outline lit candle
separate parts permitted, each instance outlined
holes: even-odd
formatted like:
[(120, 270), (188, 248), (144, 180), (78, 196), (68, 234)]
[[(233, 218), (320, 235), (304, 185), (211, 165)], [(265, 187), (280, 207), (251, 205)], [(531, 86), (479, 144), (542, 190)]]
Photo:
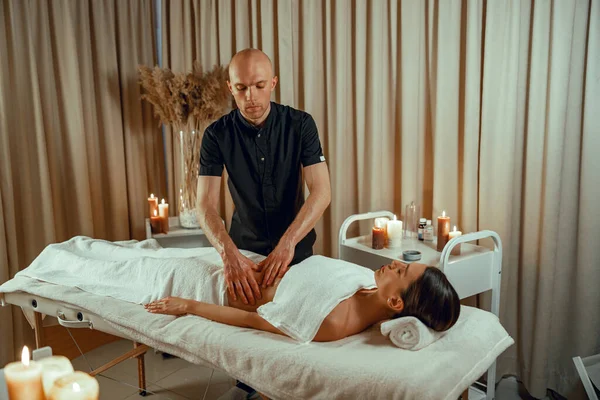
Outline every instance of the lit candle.
[(164, 233), (168, 233), (169, 229), (168, 205), (163, 198), (158, 206), (158, 213), (161, 220), (161, 231)]
[(148, 197), (149, 209), (149, 216), (151, 216), (155, 215), (154, 212), (154, 210), (158, 210), (158, 198), (151, 194), (149, 198)]
[(372, 230), (372, 248), (375, 249), (383, 249), (385, 244), (385, 227), (383, 226), (381, 221), (375, 220), (375, 222), (374, 226)]
[(63, 356), (52, 356), (39, 360), (38, 362), (42, 367), (42, 379), (44, 391), (47, 397), (55, 381), (59, 378), (74, 372), (73, 366), (68, 358)]
[(62, 377), (56, 380), (48, 396), (47, 400), (97, 400), (99, 395), (99, 385), (97, 380), (84, 372), (78, 371)]
[(161, 218), (158, 214), (158, 209), (154, 210), (154, 214), (150, 219), (151, 229), (153, 233), (159, 233), (162, 231), (161, 226)]
[(445, 216), (445, 211), (443, 211), (442, 216), (437, 217), (438, 226), (437, 245), (437, 251), (441, 252), (445, 246), (449, 239), (450, 221), (450, 217)]
[(42, 382), (42, 366), (35, 362), (29, 360), (29, 349), (25, 345), (22, 352), (22, 358), (21, 362), (17, 362), (9, 363), (4, 369), (6, 384), (8, 392), (8, 396), (10, 400), (45, 400)]
[(396, 214), (393, 218), (394, 219), (387, 222), (387, 248), (396, 248), (401, 246), (401, 242), (403, 233), (403, 225), (402, 221), (397, 220)]
[(387, 242), (387, 223), (389, 220), (389, 218), (387, 217), (378, 217), (380, 218), (375, 218), (375, 225), (379, 227), (383, 227), (384, 231), (384, 246), (386, 246)]
[[(462, 232), (457, 230), (456, 226), (454, 226), (453, 231), (449, 232), (449, 240), (454, 239), (452, 238), (458, 237), (462, 235)], [(459, 244), (455, 246), (451, 252), (451, 255), (460, 255), (461, 253), (461, 244)]]

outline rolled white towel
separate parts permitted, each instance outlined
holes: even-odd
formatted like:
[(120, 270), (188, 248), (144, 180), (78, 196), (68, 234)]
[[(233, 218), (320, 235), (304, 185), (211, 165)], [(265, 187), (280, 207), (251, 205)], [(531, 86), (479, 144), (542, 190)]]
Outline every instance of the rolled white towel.
[(413, 351), (423, 349), (443, 336), (445, 333), (435, 331), (429, 328), (418, 319), (414, 317), (402, 317), (387, 321), (381, 324), (381, 333), (385, 336), (389, 336), (390, 340), (398, 347), (404, 349)]

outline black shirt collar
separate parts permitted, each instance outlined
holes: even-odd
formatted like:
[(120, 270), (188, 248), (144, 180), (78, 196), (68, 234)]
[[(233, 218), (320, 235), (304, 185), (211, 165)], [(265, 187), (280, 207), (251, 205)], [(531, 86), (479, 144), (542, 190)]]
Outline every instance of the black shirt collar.
[(257, 127), (246, 120), (239, 109), (236, 110), (236, 115), (238, 120), (241, 124), (245, 132), (252, 134), (256, 134), (260, 131), (264, 129), (268, 132), (268, 130), (274, 118), (274, 114), (277, 112), (275, 104), (272, 102), (270, 102), (270, 109), (269, 114), (266, 119), (264, 123), (261, 127)]

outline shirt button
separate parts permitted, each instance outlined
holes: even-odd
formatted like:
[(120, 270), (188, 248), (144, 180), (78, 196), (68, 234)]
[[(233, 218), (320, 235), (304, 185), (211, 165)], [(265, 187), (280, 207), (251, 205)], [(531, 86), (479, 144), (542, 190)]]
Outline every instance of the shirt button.
[(264, 157), (260, 157), (262, 158), (259, 160), (264, 161)]
[(257, 137), (260, 138), (261, 136), (261, 134), (258, 134)]

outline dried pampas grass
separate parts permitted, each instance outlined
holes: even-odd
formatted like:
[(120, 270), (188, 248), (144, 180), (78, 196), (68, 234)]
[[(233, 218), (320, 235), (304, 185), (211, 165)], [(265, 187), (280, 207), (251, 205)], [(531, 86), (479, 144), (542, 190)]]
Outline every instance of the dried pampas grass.
[(141, 98), (150, 102), (154, 107), (154, 114), (161, 123), (174, 126), (175, 131), (197, 129), (204, 125), (217, 119), (231, 108), (231, 97), (227, 87), (228, 72), (226, 67), (216, 66), (211, 71), (203, 72), (199, 62), (195, 60), (192, 72), (175, 74), (167, 68), (138, 66), (140, 84), (145, 91)]
[(228, 111), (232, 105), (231, 96), (227, 86), (228, 72), (226, 67), (216, 66), (211, 70), (203, 73), (199, 61), (194, 61), (192, 72), (175, 74), (170, 70), (166, 68), (138, 66), (139, 82), (144, 91), (142, 99), (149, 101), (154, 107), (154, 114), (161, 124), (172, 125), (176, 141), (180, 143), (181, 171), (180, 210), (187, 210), (195, 208), (196, 186), (198, 174), (201, 138), (206, 127)]

